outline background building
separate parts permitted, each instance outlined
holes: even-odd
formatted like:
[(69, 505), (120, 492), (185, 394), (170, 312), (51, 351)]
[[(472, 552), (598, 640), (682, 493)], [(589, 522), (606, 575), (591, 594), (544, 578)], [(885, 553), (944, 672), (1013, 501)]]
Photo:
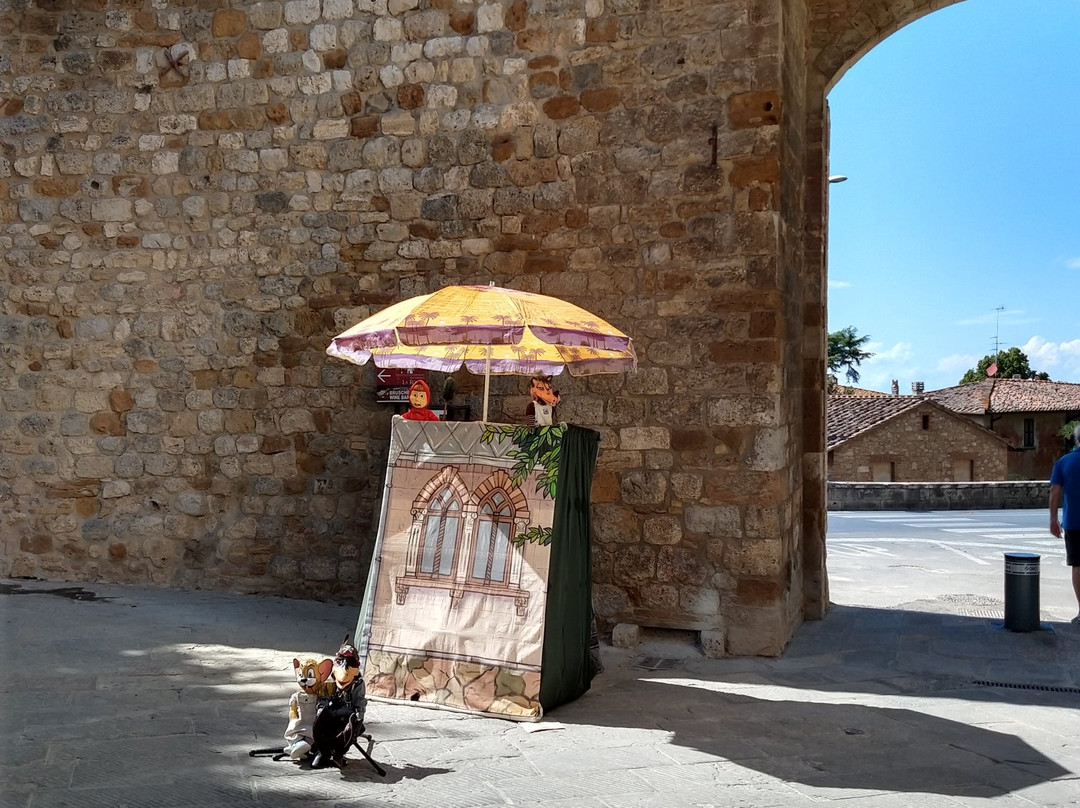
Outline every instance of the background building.
[(1003, 438), (939, 405), (927, 396), (841, 397), (829, 398), (827, 420), (828, 476), (831, 481), (891, 482), (988, 481), (1005, 479), (1009, 446)]
[(1073, 446), (1071, 439), (1063, 439), (1060, 432), (1064, 425), (1080, 418), (1080, 384), (1024, 379), (988, 379), (980, 382), (931, 391), (928, 396), (952, 411), (967, 417), (1004, 438), (1011, 447), (1007, 471), (1009, 479), (1048, 480), (1055, 461)]

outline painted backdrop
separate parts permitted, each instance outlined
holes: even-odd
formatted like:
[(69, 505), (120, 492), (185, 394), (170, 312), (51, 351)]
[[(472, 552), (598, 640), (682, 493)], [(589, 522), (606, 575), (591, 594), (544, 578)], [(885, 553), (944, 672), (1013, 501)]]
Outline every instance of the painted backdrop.
[(552, 528), (564, 425), (536, 428), (468, 422), (421, 422), (394, 418), (378, 540), (357, 631), (369, 695), (532, 720), (542, 715), (540, 695)]

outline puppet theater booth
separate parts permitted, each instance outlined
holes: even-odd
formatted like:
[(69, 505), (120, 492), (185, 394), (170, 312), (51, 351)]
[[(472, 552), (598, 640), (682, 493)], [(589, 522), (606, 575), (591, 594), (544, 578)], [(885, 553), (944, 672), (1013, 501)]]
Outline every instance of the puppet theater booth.
[(540, 720), (544, 712), (583, 695), (598, 669), (590, 653), (592, 627), (589, 494), (601, 436), (592, 430), (565, 424), (532, 428), (494, 423), (413, 421), (394, 416), (378, 536), (356, 632), (368, 697), (530, 721)]

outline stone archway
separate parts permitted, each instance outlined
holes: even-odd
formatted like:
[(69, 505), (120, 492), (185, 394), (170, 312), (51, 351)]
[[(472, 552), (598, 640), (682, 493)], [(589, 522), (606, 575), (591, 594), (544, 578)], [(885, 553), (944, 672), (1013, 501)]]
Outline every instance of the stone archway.
[(806, 215), (802, 258), (806, 274), (802, 286), (807, 337), (804, 341), (804, 365), (808, 369), (804, 400), (803, 473), (803, 571), (804, 616), (811, 618), (823, 616), (828, 600), (828, 584), (825, 569), (825, 484), (823, 347), (827, 330), (827, 189), (829, 142), (828, 92), (852, 65), (891, 34), (931, 12), (962, 1), (953, 0), (809, 0), (806, 39), (805, 129), (806, 169), (802, 177)]

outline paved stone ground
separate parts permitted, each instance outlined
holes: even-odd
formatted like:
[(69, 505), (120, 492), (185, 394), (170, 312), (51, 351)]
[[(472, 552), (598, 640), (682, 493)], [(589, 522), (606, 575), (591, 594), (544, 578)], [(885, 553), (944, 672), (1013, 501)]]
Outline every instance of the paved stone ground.
[[(372, 806), (642, 808), (681, 806), (814, 806), (834, 802), (851, 807), (1080, 805), (1080, 672), (1080, 630), (1059, 622), (1025, 635), (1005, 631), (991, 619), (948, 613), (948, 600), (936, 611), (834, 606), (824, 621), (803, 625), (782, 659), (707, 660), (687, 646), (654, 639), (634, 651), (604, 648), (605, 670), (588, 694), (533, 726), (380, 702), (369, 707), (369, 728), (388, 776), (381, 779), (359, 756), (343, 770), (308, 771), (292, 763), (249, 757), (248, 750), (282, 742), (293, 655), (332, 653), (356, 621), (354, 607), (216, 593), (0, 580), (0, 808), (205, 808), (209, 806)], [(650, 670), (652, 658), (671, 660), (672, 669)]]

